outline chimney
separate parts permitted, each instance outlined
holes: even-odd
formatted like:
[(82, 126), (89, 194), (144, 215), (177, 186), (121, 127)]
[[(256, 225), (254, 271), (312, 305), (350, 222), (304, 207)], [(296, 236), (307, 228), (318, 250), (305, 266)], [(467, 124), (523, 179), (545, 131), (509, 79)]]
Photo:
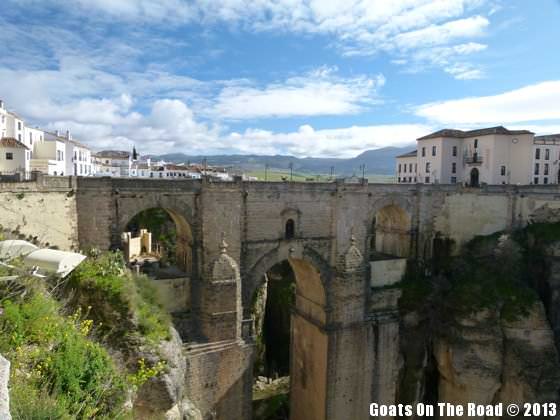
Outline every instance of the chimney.
[(72, 136), (70, 130), (67, 130), (66, 133), (66, 139), (68, 140), (72, 140)]
[(4, 104), (3, 100), (0, 100), (0, 109), (4, 109)]
[(54, 133), (56, 137), (59, 137), (60, 135), (60, 133), (58, 129), (56, 129)]

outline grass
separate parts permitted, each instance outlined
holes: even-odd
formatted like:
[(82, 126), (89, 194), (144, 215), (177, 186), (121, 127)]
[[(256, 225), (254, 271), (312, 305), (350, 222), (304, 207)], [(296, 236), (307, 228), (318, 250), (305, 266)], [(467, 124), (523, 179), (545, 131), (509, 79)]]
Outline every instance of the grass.
[(14, 419), (108, 419), (119, 418), (119, 412), (124, 400), (126, 383), (107, 351), (91, 337), (92, 324), (91, 320), (81, 318), (79, 313), (68, 315), (63, 315), (63, 307), (56, 301), (39, 290), (28, 289), (26, 295), (10, 300), (2, 299), (4, 311), (0, 327), (0, 347), (2, 354), (11, 361), (10, 391), (12, 415)]
[[(266, 179), (271, 182), (282, 182), (284, 177), (288, 182), (291, 179), (295, 182), (329, 182), (333, 180), (329, 175), (323, 174), (310, 174), (298, 172), (297, 174), (295, 171), (290, 179), (290, 171), (269, 170), (266, 175)], [(366, 177), (370, 183), (395, 183), (394, 176), (390, 175), (367, 174)], [(260, 182), (265, 180), (265, 170), (255, 170), (247, 173), (248, 176), (256, 177)]]
[[(309, 180), (313, 179), (314, 182), (326, 182), (329, 180), (329, 176), (298, 173), (294, 172), (291, 177), (289, 171), (269, 170), (266, 175), (267, 181), (276, 182), (280, 182), (284, 180), (281, 178), (286, 178), (287, 181), (293, 180), (295, 182), (305, 182)], [(265, 170), (260, 170), (258, 171), (252, 171), (247, 173), (248, 176), (256, 177), (260, 182), (265, 180)]]

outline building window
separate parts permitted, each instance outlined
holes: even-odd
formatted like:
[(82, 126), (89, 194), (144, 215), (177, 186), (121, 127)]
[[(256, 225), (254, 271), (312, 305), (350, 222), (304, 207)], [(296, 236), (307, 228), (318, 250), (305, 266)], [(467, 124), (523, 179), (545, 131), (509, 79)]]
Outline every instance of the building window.
[(6, 160), (13, 160), (13, 153), (11, 152), (6, 152)]
[(452, 156), (456, 157), (457, 155), (457, 146), (453, 146), (452, 151)]
[(535, 175), (538, 175), (539, 173), (539, 163), (535, 163), (534, 172)]
[(549, 175), (549, 165), (550, 164), (546, 163), (544, 165), (544, 175)]
[(18, 121), (18, 130), (21, 130), (22, 129), (22, 125), (21, 121)]
[(18, 141), (20, 141), (21, 143), (22, 139), (22, 135), (20, 134), (18, 134)]
[(451, 176), (451, 183), (453, 184), (457, 183), (457, 179), (454, 175), (452, 178)]
[(412, 173), (412, 163), (410, 163), (409, 166), (409, 172)]
[(412, 177), (409, 177), (408, 180), (409, 183), (412, 183)]
[(534, 184), (538, 184), (539, 183), (539, 179), (540, 178), (536, 177), (534, 179)]
[(545, 160), (549, 160), (550, 158), (550, 149), (545, 149)]
[(430, 183), (430, 177), (428, 176), (426, 177), (425, 178), (425, 183)]
[(436, 151), (437, 147), (435, 146), (436, 145), (432, 146), (432, 156), (436, 156)]
[(452, 173), (455, 174), (456, 172), (456, 164), (454, 161), (452, 164)]
[(506, 166), (502, 165), (500, 169), (500, 172), (501, 176), (505, 176), (506, 174)]
[(426, 153), (425, 147), (422, 147), (422, 157), (425, 157)]
[(401, 177), (398, 177), (398, 183), (401, 183)]
[(474, 142), (474, 148), (477, 148), (478, 146), (478, 139), (475, 139)]
[(548, 178), (546, 177), (543, 178), (543, 183), (546, 184), (548, 184)]
[(285, 228), (285, 239), (290, 239), (294, 238), (295, 234), (295, 223), (293, 219), (289, 219), (286, 221)]
[(540, 159), (540, 148), (537, 148), (535, 151), (535, 159), (538, 159), (536, 160)]
[(398, 167), (398, 173), (401, 173), (401, 164), (399, 164)]
[(414, 169), (415, 167), (414, 172), (417, 173), (417, 163), (415, 163), (414, 167)]
[(29, 133), (29, 139), (31, 146), (33, 142), (32, 133)]
[(430, 172), (430, 162), (426, 162), (425, 167), (425, 172), (428, 173)]

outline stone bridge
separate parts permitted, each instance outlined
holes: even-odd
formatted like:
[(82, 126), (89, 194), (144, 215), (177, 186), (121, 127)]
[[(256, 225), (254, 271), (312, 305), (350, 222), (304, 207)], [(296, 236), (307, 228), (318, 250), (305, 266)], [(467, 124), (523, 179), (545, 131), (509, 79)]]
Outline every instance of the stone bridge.
[(163, 208), (177, 225), (177, 256), (188, 275), (189, 296), (181, 305), (188, 372), (185, 379), (191, 397), (207, 418), (250, 419), (254, 344), (251, 330), (252, 300), (265, 280), (265, 273), (278, 263), (288, 261), (295, 275), (296, 295), (291, 324), (290, 378), (291, 384), (291, 418), (295, 420), (367, 418), (369, 402), (394, 403), (399, 367), (397, 289), (384, 287), (387, 267), (374, 265), (385, 258), (430, 259), (440, 238), (449, 238), (455, 250), (474, 236), (514, 228), (533, 220), (560, 220), (560, 189), (555, 186), (491, 186), (473, 190), (456, 185), (424, 185), (348, 183), (290, 183), (141, 180), (109, 178), (42, 178), (36, 182), (0, 185), (0, 225), (23, 235), (32, 235), (63, 248), (119, 248), (121, 234), (134, 215), (149, 208)]

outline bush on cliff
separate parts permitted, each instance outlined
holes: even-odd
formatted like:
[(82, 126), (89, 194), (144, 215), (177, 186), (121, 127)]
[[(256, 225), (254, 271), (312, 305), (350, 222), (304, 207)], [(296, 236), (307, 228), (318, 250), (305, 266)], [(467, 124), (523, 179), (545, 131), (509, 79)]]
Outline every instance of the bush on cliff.
[(150, 344), (155, 344), (160, 341), (169, 338), (170, 317), (158, 301), (157, 292), (145, 276), (133, 274), (125, 268), (121, 253), (106, 252), (101, 254), (92, 253), (70, 276), (65, 287), (65, 293), (69, 298), (71, 306), (75, 308), (82, 308), (97, 325), (97, 333), (104, 337), (110, 344), (116, 347), (122, 347), (133, 341), (143, 340)]
[[(85, 261), (66, 279), (40, 279), (20, 275), (16, 280), (0, 283), (0, 351), (11, 363), (10, 394), (13, 419), (112, 419), (129, 418), (130, 414), (124, 410), (125, 399), (151, 378), (160, 375), (167, 367), (158, 355), (156, 344), (169, 336), (170, 320), (158, 302), (156, 292), (146, 277), (130, 274), (118, 253), (94, 254)], [(17, 274), (17, 270), (9, 270), (4, 274)], [(144, 361), (144, 355), (149, 356), (149, 362)]]
[(421, 309), (422, 302), (433, 302), (431, 309), (437, 313), (435, 319), (444, 325), (453, 320), (454, 316), (465, 316), (485, 309), (496, 310), (505, 320), (513, 320), (521, 316), (526, 316), (538, 298), (537, 294), (531, 287), (530, 278), (532, 274), (528, 262), (527, 255), (532, 251), (526, 240), (520, 241), (532, 227), (510, 234), (499, 232), (484, 236), (477, 236), (464, 245), (459, 255), (450, 258), (444, 267), (435, 267), (436, 275), (425, 275), (425, 269), (413, 267), (409, 269), (402, 282), (403, 294), (399, 304), (402, 311), (407, 312)]
[(82, 319), (79, 312), (65, 317), (62, 306), (39, 289), (27, 288), (26, 293), (2, 301), (3, 312), (0, 323), (0, 352), (11, 361), (11, 409), (14, 419), (38, 419), (57, 418), (68, 419), (119, 418), (125, 395), (126, 383), (106, 350), (91, 338), (92, 320)]

